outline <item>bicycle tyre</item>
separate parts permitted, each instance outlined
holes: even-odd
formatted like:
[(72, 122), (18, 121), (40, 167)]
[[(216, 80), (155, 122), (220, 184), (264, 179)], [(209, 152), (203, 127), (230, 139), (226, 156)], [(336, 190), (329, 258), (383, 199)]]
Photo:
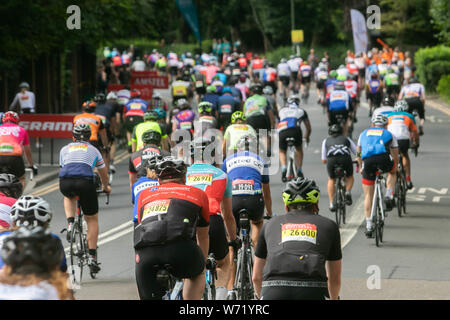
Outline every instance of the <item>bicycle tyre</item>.
[(402, 177), (398, 177), (400, 178), (397, 178), (397, 181), (395, 189), (395, 193), (397, 200), (397, 208), (398, 216), (401, 217), (402, 217), (402, 191)]
[(342, 216), (341, 220), (344, 225), (346, 222), (346, 207), (345, 200), (344, 189), (341, 190), (342, 194), (341, 192), (342, 209)]
[(380, 246), (380, 242), (379, 225), (378, 208), (378, 199), (376, 199), (375, 208), (375, 219), (374, 223), (375, 239), (376, 246), (378, 247)]
[(251, 252), (249, 254), (249, 258), (247, 262), (248, 273), (248, 277), (247, 296), (247, 300), (253, 300), (255, 295), (254, 293), (254, 289), (252, 279), (253, 261), (253, 256)]
[(383, 223), (381, 211), (382, 210), (379, 206), (378, 209), (378, 220), (379, 238), (379, 242), (382, 243), (383, 241), (384, 221)]
[(74, 228), (72, 229), (70, 245), (70, 264), (72, 277), (71, 282), (76, 285), (81, 285), (82, 278), (85, 261), (84, 262), (86, 248), (83, 239), (83, 237), (79, 223), (74, 224)]
[(335, 216), (336, 222), (339, 228), (340, 225), (341, 219), (340, 211), (339, 190), (339, 186), (338, 181), (336, 185), (336, 188), (334, 198), (334, 202), (336, 207), (335, 208)]
[(246, 257), (245, 249), (244, 245), (241, 249), (241, 255), (242, 253), (240, 268), (240, 275), (238, 291), (238, 299), (241, 300), (245, 300), (246, 294), (246, 280), (247, 282), (246, 275)]

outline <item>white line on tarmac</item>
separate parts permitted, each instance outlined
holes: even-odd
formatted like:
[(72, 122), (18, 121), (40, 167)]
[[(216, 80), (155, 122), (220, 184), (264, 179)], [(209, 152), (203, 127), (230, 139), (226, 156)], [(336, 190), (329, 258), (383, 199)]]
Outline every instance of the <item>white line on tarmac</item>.
[(341, 225), (340, 233), (341, 235), (341, 248), (343, 249), (353, 238), (356, 234), (359, 227), (365, 220), (364, 213), (364, 195), (362, 194), (355, 204), (351, 212), (347, 216), (347, 220), (345, 225)]

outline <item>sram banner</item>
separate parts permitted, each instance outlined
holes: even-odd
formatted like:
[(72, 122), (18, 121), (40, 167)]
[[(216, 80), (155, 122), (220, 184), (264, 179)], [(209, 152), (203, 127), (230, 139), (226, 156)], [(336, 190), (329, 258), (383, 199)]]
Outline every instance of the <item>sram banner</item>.
[(74, 115), (66, 114), (63, 115), (59, 114), (20, 114), (20, 120), (19, 125), (25, 129), (30, 137), (53, 138), (72, 138), (72, 131), (73, 121)]
[[(149, 100), (152, 99), (153, 88), (149, 85), (140, 85), (134, 84), (136, 85), (131, 85), (130, 88), (131, 90), (136, 89), (137, 89), (142, 92), (141, 93), (141, 99), (145, 100)], [(119, 91), (125, 88), (125, 85), (121, 84), (112, 84), (108, 85), (107, 90), (108, 92), (113, 91)]]
[(131, 73), (131, 77), (130, 84), (133, 85), (149, 85), (153, 87), (153, 88), (168, 89), (169, 85), (168, 76), (161, 76), (149, 71), (138, 72), (132, 71)]

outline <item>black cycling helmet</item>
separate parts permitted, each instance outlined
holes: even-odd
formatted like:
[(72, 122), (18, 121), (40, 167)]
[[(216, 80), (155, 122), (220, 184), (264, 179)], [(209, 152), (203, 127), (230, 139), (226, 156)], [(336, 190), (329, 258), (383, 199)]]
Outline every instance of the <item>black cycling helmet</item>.
[(300, 177), (287, 183), (286, 187), (283, 191), (282, 197), (285, 204), (287, 206), (298, 203), (310, 203), (315, 204), (318, 202), (320, 195), (320, 189), (316, 184), (314, 180)]
[(384, 98), (383, 101), (382, 105), (385, 106), (391, 106), (391, 108), (394, 104), (394, 99), (391, 97), (388, 96)]
[(47, 273), (59, 266), (63, 258), (63, 248), (60, 240), (52, 236), (51, 231), (40, 226), (33, 228), (22, 227), (5, 238), (3, 244), (1, 251), (1, 257), (7, 266), (11, 267), (13, 273), (26, 275), (33, 274)]
[(23, 186), (22, 184), (15, 175), (12, 174), (2, 173), (0, 175), (0, 192), (1, 192), (7, 196), (10, 197), (17, 199), (22, 195), (23, 190)]
[(89, 141), (91, 134), (91, 129), (89, 125), (85, 123), (81, 123), (83, 124), (79, 124), (73, 127), (72, 133), (75, 140), (80, 141), (80, 140), (85, 141)]
[(97, 93), (95, 97), (94, 96), (94, 101), (97, 103), (102, 104), (106, 102), (106, 97), (104, 93)]
[(263, 88), (261, 84), (259, 83), (255, 83), (251, 85), (249, 89), (251, 89), (249, 90), (255, 94), (261, 95), (263, 92)]
[(343, 132), (343, 128), (338, 124), (332, 124), (334, 125), (330, 126), (328, 132), (330, 136), (339, 135), (341, 135)]
[(159, 155), (155, 155), (151, 157), (143, 160), (142, 164), (145, 169), (155, 170), (157, 163), (161, 161), (163, 158), (163, 156)]
[(142, 135), (142, 140), (145, 146), (146, 145), (152, 144), (156, 145), (159, 145), (161, 141), (161, 135), (158, 131), (152, 130), (147, 130), (149, 131), (145, 131)]
[(174, 179), (183, 177), (186, 173), (187, 169), (186, 165), (183, 160), (179, 160), (173, 157), (165, 157), (155, 165), (156, 174), (159, 179)]
[[(192, 141), (190, 145), (191, 157), (195, 157), (195, 156), (200, 154), (203, 159), (203, 154), (206, 147), (210, 145), (212, 143), (214, 143), (214, 140), (203, 137), (198, 137)], [(215, 155), (215, 150), (214, 148), (210, 156), (214, 157)]]
[(157, 121), (158, 119), (158, 112), (154, 111), (155, 110), (151, 110), (144, 113), (144, 121)]

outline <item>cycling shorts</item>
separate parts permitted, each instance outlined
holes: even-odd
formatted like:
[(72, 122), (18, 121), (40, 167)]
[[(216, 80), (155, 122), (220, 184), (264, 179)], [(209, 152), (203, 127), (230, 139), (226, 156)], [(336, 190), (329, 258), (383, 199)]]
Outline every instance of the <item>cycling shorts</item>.
[(161, 288), (156, 279), (157, 270), (153, 266), (170, 264), (172, 275), (179, 279), (193, 278), (202, 273), (205, 267), (205, 258), (199, 246), (193, 241), (184, 241), (179, 241), (163, 245), (153, 246), (136, 249), (135, 262), (135, 275), (140, 299), (145, 300), (161, 300), (165, 293), (164, 288)]
[(253, 221), (259, 221), (263, 218), (265, 205), (264, 203), (264, 199), (262, 195), (256, 195), (250, 196), (244, 195), (246, 196), (232, 196), (232, 208), (234, 217), (236, 221), (237, 233), (238, 235), (240, 230), (239, 215), (239, 211), (242, 209), (247, 209), (249, 213), (249, 219)]
[(70, 198), (79, 197), (79, 201), (83, 212), (86, 216), (94, 215), (98, 213), (98, 199), (97, 195), (96, 188), (94, 181), (88, 178), (60, 178), (59, 184), (61, 193), (66, 197)]
[(403, 155), (408, 155), (408, 151), (410, 146), (410, 140), (408, 139), (399, 139), (401, 140), (397, 140), (398, 144), (399, 152)]
[(200, 87), (196, 87), (195, 90), (198, 95), (205, 95), (206, 93), (206, 87), (204, 86)]
[(372, 92), (368, 91), (367, 94), (368, 99), (376, 106), (379, 106), (381, 104), (382, 98), (383, 95), (381, 91), (374, 93), (370, 93)]
[(318, 87), (316, 88), (320, 90), (324, 89), (324, 87), (326, 80), (319, 80), (316, 85)]
[(358, 74), (360, 78), (365, 78), (365, 68), (361, 68), (363, 69), (358, 69)]
[(303, 77), (302, 75), (301, 80), (301, 84), (307, 84), (311, 82), (311, 76)]
[(2, 155), (4, 156), (0, 156), (0, 168), (3, 167), (2, 173), (6, 173), (13, 174), (18, 178), (19, 178), (25, 175), (25, 168), (24, 161), (22, 157), (23, 156), (12, 156)]
[(280, 133), (279, 131), (279, 149), (285, 151), (287, 150), (288, 146), (286, 140), (288, 138), (295, 138), (294, 145), (296, 147), (302, 146), (302, 131), (300, 127), (292, 127), (294, 128), (289, 128), (281, 131)]
[(292, 81), (294, 81), (298, 80), (298, 71), (294, 71), (296, 72), (291, 72), (291, 77)]
[(169, 71), (170, 75), (175, 76), (178, 74), (178, 67), (176, 66), (171, 66), (169, 69)]
[(229, 250), (227, 237), (226, 235), (226, 231), (224, 223), (222, 216), (218, 215), (210, 215), (209, 238), (209, 253), (214, 253), (215, 259), (218, 261), (224, 259), (227, 255)]
[(334, 124), (339, 124), (338, 119), (338, 115), (342, 115), (342, 118), (345, 124), (346, 120), (347, 122), (349, 111), (347, 110), (338, 110), (336, 111), (329, 111), (329, 116), (330, 126)]
[(400, 86), (398, 85), (391, 85), (386, 87), (386, 92), (388, 96), (389, 96), (393, 94), (398, 95), (400, 91)]
[(342, 167), (345, 171), (346, 173), (345, 177), (349, 177), (353, 176), (353, 166), (351, 157), (347, 156), (333, 156), (327, 158), (327, 169), (329, 178), (334, 179), (336, 178), (335, 169), (338, 166)]
[(259, 130), (261, 129), (265, 129), (269, 131), (271, 127), (270, 126), (270, 121), (268, 116), (260, 114), (261, 115), (258, 115), (250, 117), (247, 118), (247, 124), (253, 127), (259, 136)]
[(288, 76), (279, 76), (279, 82), (280, 80), (285, 87), (287, 87), (288, 86), (290, 81), (290, 77)]
[(131, 133), (132, 133), (135, 126), (143, 122), (143, 117), (139, 116), (127, 116), (125, 119), (124, 124), (123, 124), (126, 130), (127, 131)]
[(261, 300), (325, 300), (328, 295), (328, 288), (304, 287), (290, 287), (286, 286), (272, 287), (265, 287), (263, 286), (261, 290)]
[(388, 172), (392, 172), (395, 168), (395, 162), (390, 154), (386, 153), (376, 155), (363, 159), (362, 169), (362, 175), (363, 179), (362, 183), (365, 185), (374, 185), (377, 171), (379, 171), (383, 173)]
[(412, 114), (414, 110), (417, 110), (418, 114), (420, 119), (425, 119), (424, 113), (425, 115), (424, 105), (422, 101), (421, 101), (419, 97), (413, 97), (411, 98), (405, 98), (405, 100), (408, 104), (408, 112)]

